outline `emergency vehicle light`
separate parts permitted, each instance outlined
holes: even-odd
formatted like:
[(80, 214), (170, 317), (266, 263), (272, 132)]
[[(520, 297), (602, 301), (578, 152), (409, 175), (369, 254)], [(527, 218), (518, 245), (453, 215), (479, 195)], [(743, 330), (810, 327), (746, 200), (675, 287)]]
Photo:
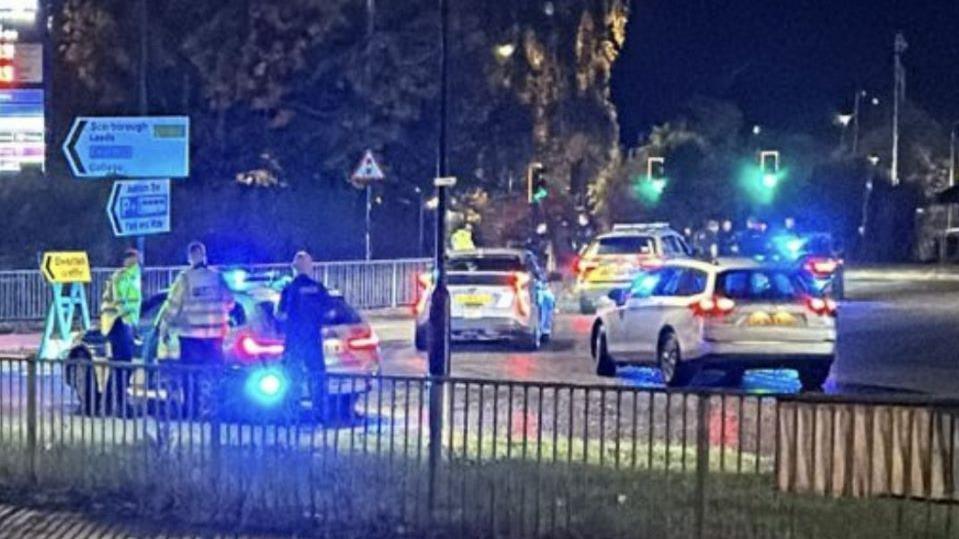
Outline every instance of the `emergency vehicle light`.
[(283, 401), (289, 387), (289, 381), (284, 371), (275, 367), (259, 368), (251, 372), (246, 381), (245, 388), (246, 395), (257, 404), (266, 407), (272, 407)]

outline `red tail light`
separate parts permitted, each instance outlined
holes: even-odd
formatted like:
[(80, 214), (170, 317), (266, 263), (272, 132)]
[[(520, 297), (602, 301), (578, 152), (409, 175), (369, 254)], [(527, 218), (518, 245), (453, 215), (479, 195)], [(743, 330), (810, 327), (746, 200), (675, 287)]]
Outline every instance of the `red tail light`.
[(577, 258), (574, 263), (573, 267), (574, 271), (577, 275), (582, 276), (596, 269), (599, 265), (597, 261), (581, 258)]
[(806, 301), (807, 308), (816, 314), (822, 316), (835, 316), (837, 312), (838, 307), (835, 301), (830, 298), (808, 297)]
[(705, 298), (699, 301), (692, 303), (690, 306), (696, 316), (707, 317), (714, 316), (718, 317), (730, 314), (735, 308), (735, 302), (729, 298), (721, 297), (714, 297), (710, 298)]
[(354, 330), (350, 337), (346, 340), (347, 346), (350, 350), (357, 351), (368, 351), (377, 349), (381, 343), (373, 328), (362, 328)]
[(811, 258), (805, 262), (805, 269), (817, 277), (821, 277), (822, 278), (831, 276), (840, 267), (841, 263), (840, 261), (832, 258)]
[(244, 335), (239, 340), (237, 344), (237, 349), (242, 355), (247, 357), (270, 356), (279, 356), (283, 354), (284, 350), (284, 343), (277, 341), (272, 341), (257, 339), (250, 335)]
[(413, 314), (417, 316), (421, 315), (426, 310), (428, 298), (433, 285), (432, 282), (432, 275), (429, 273), (425, 273), (417, 275), (415, 284), (416, 296), (413, 306)]
[(511, 279), (515, 294), (515, 304), (517, 312), (521, 317), (526, 317), (530, 315), (531, 311), (531, 300), (528, 288), (531, 279), (529, 274), (521, 272), (512, 273)]

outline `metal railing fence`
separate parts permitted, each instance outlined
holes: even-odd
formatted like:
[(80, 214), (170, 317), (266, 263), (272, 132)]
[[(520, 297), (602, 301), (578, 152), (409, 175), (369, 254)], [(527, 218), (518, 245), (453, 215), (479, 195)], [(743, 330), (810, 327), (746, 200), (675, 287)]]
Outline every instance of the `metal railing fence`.
[[(386, 308), (412, 304), (415, 300), (415, 276), (427, 268), (427, 260), (410, 259), (404, 260), (332, 262), (317, 263), (314, 270), (316, 278), (325, 283), (328, 288), (338, 290), (355, 306), (362, 309)], [(14, 271), (0, 271), (0, 322), (38, 321), (45, 319), (51, 300), (50, 288), (38, 270), (18, 270)], [(183, 267), (145, 267), (142, 273), (144, 298), (169, 288)], [(93, 280), (86, 288), (92, 314), (97, 314), (104, 285), (116, 268), (93, 268)], [(261, 264), (244, 267), (257, 271), (289, 272), (289, 264)]]
[[(328, 375), (321, 405), (305, 402), (266, 408), (256, 405), (245, 378), (251, 372), (165, 365), (149, 366), (0, 359), (0, 484), (89, 492), (104, 500), (117, 495), (136, 502), (146, 515), (162, 506), (186, 521), (254, 530), (265, 522), (273, 529), (425, 535), (498, 536), (693, 537), (956, 537), (956, 415), (941, 403), (844, 401), (814, 397), (788, 397), (472, 379)], [(443, 418), (437, 462), (429, 460), (429, 391), (442, 387)], [(862, 478), (884, 475), (896, 479), (884, 485), (866, 485)]]

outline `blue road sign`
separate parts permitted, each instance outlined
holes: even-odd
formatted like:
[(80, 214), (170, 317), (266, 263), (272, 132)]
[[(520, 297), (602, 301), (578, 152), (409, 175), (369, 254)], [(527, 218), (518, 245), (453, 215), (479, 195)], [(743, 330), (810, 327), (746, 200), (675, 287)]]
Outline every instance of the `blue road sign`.
[(125, 177), (142, 178), (168, 177), (180, 178), (189, 176), (189, 117), (77, 117), (63, 145), (63, 151), (75, 177), (84, 179)]
[(165, 233), (170, 231), (170, 179), (151, 179), (149, 180), (140, 180), (118, 181), (114, 183), (108, 203), (107, 212), (116, 237), (121, 237)]

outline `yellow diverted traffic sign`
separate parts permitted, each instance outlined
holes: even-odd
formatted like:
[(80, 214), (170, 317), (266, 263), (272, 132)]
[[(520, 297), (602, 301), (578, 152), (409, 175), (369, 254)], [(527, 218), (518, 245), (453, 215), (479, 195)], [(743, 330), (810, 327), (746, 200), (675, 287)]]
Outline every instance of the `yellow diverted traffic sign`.
[(91, 272), (87, 252), (78, 251), (74, 252), (50, 252), (44, 253), (41, 270), (46, 280), (50, 283), (66, 284), (73, 283), (91, 283)]

